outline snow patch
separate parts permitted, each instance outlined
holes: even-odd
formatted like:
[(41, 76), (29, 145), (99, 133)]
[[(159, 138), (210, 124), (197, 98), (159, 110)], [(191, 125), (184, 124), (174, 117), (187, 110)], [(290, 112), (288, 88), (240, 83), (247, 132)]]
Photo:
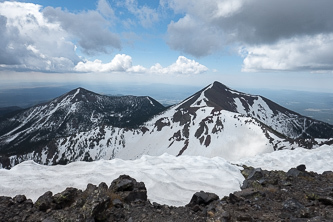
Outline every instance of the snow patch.
[(235, 98), (234, 100), (236, 107), (237, 112), (241, 114), (245, 114), (247, 113), (240, 99), (239, 98)]
[(155, 106), (152, 101), (151, 101), (149, 97), (147, 97), (147, 98), (152, 106)]

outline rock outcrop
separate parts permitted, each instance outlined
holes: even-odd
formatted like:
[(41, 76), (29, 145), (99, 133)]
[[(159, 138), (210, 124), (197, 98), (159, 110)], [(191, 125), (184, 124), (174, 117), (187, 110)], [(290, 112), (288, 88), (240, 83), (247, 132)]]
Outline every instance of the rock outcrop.
[(109, 187), (104, 182), (97, 186), (88, 183), (86, 190), (82, 191), (75, 188), (68, 188), (62, 192), (54, 195), (50, 192), (46, 192), (34, 203), (23, 195), (18, 195), (14, 197), (0, 197), (0, 221), (41, 221), (45, 222), (68, 221), (185, 221), (333, 221), (333, 171), (321, 173), (308, 172), (303, 164), (286, 172), (280, 171), (269, 171), (244, 166), (243, 174), (245, 178), (241, 190), (220, 199), (217, 195), (201, 191), (194, 194), (188, 205), (181, 207), (173, 207), (149, 202), (145, 185), (126, 175), (121, 176), (112, 182)]
[(243, 174), (245, 178), (242, 186), (242, 190), (223, 198), (216, 212), (215, 219), (219, 213), (219, 217), (224, 219), (220, 221), (333, 221), (333, 205), (331, 201), (333, 197), (333, 172), (329, 171), (322, 174), (318, 174), (313, 172), (307, 172), (305, 165), (301, 165), (296, 168), (292, 168), (288, 172), (278, 171), (268, 171), (257, 168), (256, 169), (244, 166)]

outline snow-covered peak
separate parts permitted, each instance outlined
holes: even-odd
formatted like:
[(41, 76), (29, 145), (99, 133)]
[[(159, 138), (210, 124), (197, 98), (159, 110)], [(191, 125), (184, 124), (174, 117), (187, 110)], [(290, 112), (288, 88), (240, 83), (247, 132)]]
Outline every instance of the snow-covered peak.
[(178, 110), (186, 110), (203, 107), (212, 107), (217, 110), (223, 110), (252, 117), (287, 137), (294, 138), (329, 138), (333, 137), (333, 126), (329, 124), (306, 117), (285, 108), (264, 97), (256, 95), (252, 95), (244, 93), (231, 89), (219, 82), (214, 82), (185, 100), (174, 108)]
[(37, 105), (29, 109), (25, 110), (10, 118), (0, 121), (0, 152), (6, 152), (10, 150), (11, 153), (27, 153), (33, 149), (37, 149), (43, 147), (50, 141), (59, 137), (74, 135), (78, 133), (91, 130), (98, 126), (105, 125), (123, 127), (135, 127), (141, 124), (156, 114), (165, 109), (162, 105), (155, 100), (146, 96), (139, 97), (133, 96), (111, 96), (101, 95), (82, 88), (77, 88), (44, 104)]
[[(292, 149), (298, 146), (309, 148), (317, 147), (330, 141), (320, 141), (313, 138), (333, 138), (333, 126), (302, 116), (283, 107), (261, 96), (245, 94), (229, 88), (218, 82), (214, 82), (180, 103), (165, 110), (163, 106), (150, 97), (140, 97), (130, 96), (114, 97), (99, 95), (82, 88), (76, 89), (45, 104), (31, 108), (12, 118), (0, 123), (0, 136), (1, 151), (6, 151), (9, 157), (5, 159), (6, 167), (11, 167), (24, 160), (33, 159), (37, 162), (47, 164), (67, 163), (82, 160), (91, 160), (121, 158), (126, 159), (136, 159), (144, 155), (159, 155), (167, 153), (177, 156), (190, 155), (212, 157), (219, 156), (229, 160), (234, 160), (282, 149)], [(130, 126), (142, 124), (136, 129), (128, 128)], [(302, 138), (311, 138), (306, 141)]]

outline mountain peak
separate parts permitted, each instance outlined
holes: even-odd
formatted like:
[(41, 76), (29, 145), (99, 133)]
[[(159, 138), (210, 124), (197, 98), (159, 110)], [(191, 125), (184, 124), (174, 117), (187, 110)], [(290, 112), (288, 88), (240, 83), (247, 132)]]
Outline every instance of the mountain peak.
[(93, 94), (97, 94), (93, 92), (86, 89), (82, 87), (77, 87), (79, 88), (76, 88), (72, 90), (65, 94), (66, 95), (81, 94), (86, 94), (88, 93)]
[(56, 102), (60, 102), (64, 100), (74, 102), (72, 103), (79, 102), (96, 102), (97, 98), (98, 97), (102, 96), (96, 93), (81, 87), (79, 87), (77, 88), (72, 90), (67, 93), (66, 93), (59, 97), (54, 100)]
[(203, 89), (199, 91), (192, 96), (188, 98), (182, 103), (179, 105), (178, 109), (193, 107), (196, 107), (207, 106), (234, 112), (236, 111), (234, 106), (232, 104), (232, 97), (233, 99), (232, 93), (239, 93), (239, 92), (232, 90), (223, 84), (217, 81), (216, 81), (211, 84), (207, 86)]
[(79, 87), (48, 102), (34, 106), (15, 115), (14, 118), (0, 120), (0, 152), (6, 152), (10, 149), (12, 153), (23, 153), (28, 152), (27, 143), (31, 147), (41, 147), (46, 145), (53, 138), (73, 135), (91, 130), (97, 127), (106, 125), (116, 127), (136, 127), (143, 123), (153, 116), (165, 109), (165, 107), (152, 98), (147, 97), (125, 96), (112, 96), (100, 95), (80, 87)]
[(206, 107), (212, 107), (216, 110), (221, 110), (241, 114), (245, 116), (249, 116), (256, 119), (262, 123), (270, 127), (274, 130), (291, 138), (311, 138), (315, 137), (320, 138), (328, 138), (333, 136), (333, 127), (329, 124), (314, 120), (287, 109), (279, 105), (264, 97), (256, 95), (252, 95), (244, 93), (231, 89), (219, 82), (215, 81), (182, 102), (175, 108), (178, 110), (191, 110)]
[(210, 85), (212, 89), (213, 88), (217, 88), (216, 87), (220, 88), (224, 88), (229, 89), (228, 87), (220, 82), (216, 81), (215, 81)]

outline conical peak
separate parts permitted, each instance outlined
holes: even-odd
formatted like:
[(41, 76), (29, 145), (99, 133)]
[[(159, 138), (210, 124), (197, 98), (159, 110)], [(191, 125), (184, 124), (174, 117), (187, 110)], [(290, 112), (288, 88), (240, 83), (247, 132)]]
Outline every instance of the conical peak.
[(68, 94), (83, 94), (90, 93), (97, 94), (93, 92), (86, 89), (82, 87), (77, 87), (79, 88), (74, 89), (67, 93)]
[(217, 81), (214, 81), (211, 85), (213, 86), (210, 88), (217, 88), (215, 87), (220, 88), (224, 88), (229, 89), (227, 86)]
[[(231, 93), (229, 92), (231, 91), (228, 87), (217, 81), (216, 81), (211, 84), (207, 86), (182, 102), (177, 108), (178, 109), (194, 107), (208, 106), (212, 106), (217, 108), (224, 109), (228, 108), (230, 107), (225, 107), (224, 103), (230, 104), (229, 103), (231, 102), (229, 97)], [(221, 103), (223, 104), (221, 108)]]
[(214, 81), (211, 85), (207, 86), (204, 90), (206, 89), (207, 90), (213, 90), (213, 91), (218, 93), (222, 93), (226, 91), (231, 92), (229, 93), (244, 94), (246, 93), (243, 93), (236, 90), (232, 89), (225, 85), (217, 81)]

